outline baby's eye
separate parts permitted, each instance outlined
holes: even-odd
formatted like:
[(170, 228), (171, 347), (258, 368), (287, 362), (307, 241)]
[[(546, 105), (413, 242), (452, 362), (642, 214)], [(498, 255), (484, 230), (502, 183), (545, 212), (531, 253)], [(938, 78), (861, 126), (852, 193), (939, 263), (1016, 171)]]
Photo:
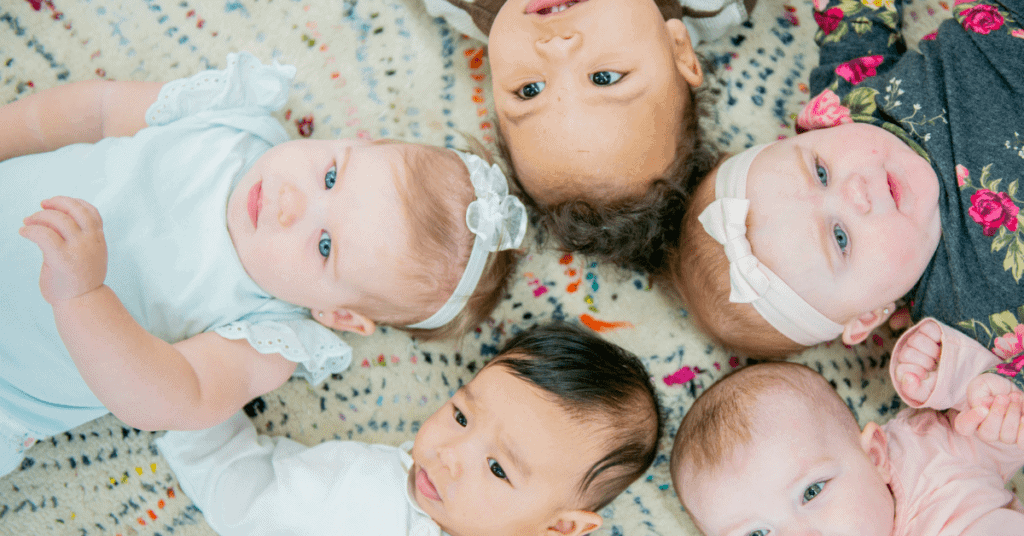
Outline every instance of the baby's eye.
[(330, 189), (334, 186), (336, 179), (336, 166), (332, 166), (325, 175), (325, 185), (326, 189)]
[(326, 231), (322, 231), (318, 246), (319, 253), (325, 258), (329, 257), (331, 249), (331, 239), (329, 235)]
[(805, 503), (810, 501), (817, 497), (822, 491), (824, 486), (825, 482), (819, 482), (813, 484), (806, 489), (803, 494), (803, 499)]
[(622, 73), (611, 71), (600, 71), (588, 75), (592, 83), (598, 86), (608, 86), (616, 83), (623, 77)]
[(504, 471), (500, 465), (496, 460), (492, 459), (488, 459), (488, 464), (492, 474), (500, 479), (507, 480), (507, 477)]
[(838, 225), (836, 225), (833, 230), (834, 235), (836, 242), (842, 252), (843, 251), (845, 253), (848, 246), (849, 239), (847, 233)]
[(460, 426), (465, 427), (468, 425), (468, 420), (464, 415), (458, 408), (454, 408), (454, 419)]
[(821, 184), (827, 186), (828, 182), (828, 175), (827, 170), (822, 166), (816, 163), (816, 169), (817, 177)]
[(516, 93), (518, 97), (525, 100), (530, 99), (538, 95), (545, 87), (545, 82), (533, 82), (525, 85), (519, 89)]
[(747, 536), (766, 536), (770, 533), (769, 532), (765, 530), (757, 530), (748, 534)]

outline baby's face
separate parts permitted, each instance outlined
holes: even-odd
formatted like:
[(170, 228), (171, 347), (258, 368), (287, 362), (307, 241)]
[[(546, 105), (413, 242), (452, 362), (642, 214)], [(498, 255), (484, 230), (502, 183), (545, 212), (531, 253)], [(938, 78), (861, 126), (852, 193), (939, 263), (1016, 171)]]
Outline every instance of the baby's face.
[(685, 492), (687, 510), (705, 536), (780, 536), (810, 534), (845, 536), (891, 536), (894, 524), (894, 500), (887, 486), (888, 474), (884, 460), (877, 465), (864, 447), (859, 445), (856, 430), (843, 432), (835, 430), (839, 426), (829, 426), (831, 418), (826, 412), (813, 410), (791, 396), (771, 395), (770, 399), (759, 400), (761, 409), (751, 443), (738, 449), (713, 472), (685, 471), (681, 484)]
[(237, 253), (246, 271), (262, 289), (279, 299), (315, 310), (331, 311), (347, 307), (358, 309), (362, 299), (367, 295), (390, 296), (403, 286), (398, 270), (381, 268), (401, 266), (409, 256), (408, 227), (399, 192), (408, 171), (402, 154), (415, 146), (400, 144), (381, 144), (355, 139), (340, 140), (296, 140), (273, 147), (258, 160), (235, 187), (228, 201), (227, 224)]
[(747, 235), (755, 255), (815, 308), (837, 323), (844, 324), (860, 315), (884, 307), (906, 294), (921, 276), (936, 249), (940, 236), (937, 176), (928, 162), (895, 136), (878, 127), (864, 124), (849, 124), (809, 132), (774, 143), (755, 158), (747, 180), (747, 196), (751, 201)]
[(516, 377), (502, 366), (487, 366), (422, 425), (416, 436), (412, 453), (414, 464), (409, 478), (415, 499), (422, 509), (446, 531), (454, 536), (524, 536), (544, 534), (560, 513), (576, 502), (578, 485), (589, 468), (597, 460), (598, 444), (593, 433), (530, 384)]
[(688, 86), (699, 86), (702, 79), (686, 30), (680, 19), (665, 21), (652, 0), (585, 0), (578, 2), (551, 0), (508, 0), (497, 14), (489, 35), (489, 53), (497, 118), (523, 188), (543, 205), (580, 196), (581, 189), (592, 197), (609, 198), (639, 192), (670, 165), (675, 155), (681, 110), (690, 103)]

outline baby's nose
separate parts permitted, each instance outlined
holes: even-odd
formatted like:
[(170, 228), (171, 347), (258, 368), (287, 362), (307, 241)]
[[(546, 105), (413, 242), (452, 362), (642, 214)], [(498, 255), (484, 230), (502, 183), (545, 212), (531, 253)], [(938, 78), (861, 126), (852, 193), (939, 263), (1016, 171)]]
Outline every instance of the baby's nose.
[(306, 208), (306, 200), (304, 195), (294, 186), (289, 183), (283, 183), (279, 192), (279, 213), (278, 218), (281, 225), (285, 227), (290, 226), (302, 217)]
[(871, 201), (865, 180), (863, 176), (857, 175), (849, 178), (843, 189), (847, 202), (856, 209), (859, 213), (866, 213), (870, 211), (871, 207)]
[(535, 41), (535, 48), (538, 54), (544, 57), (565, 57), (579, 49), (582, 44), (582, 36), (578, 33), (574, 31), (570, 33), (563, 33), (547, 39)]

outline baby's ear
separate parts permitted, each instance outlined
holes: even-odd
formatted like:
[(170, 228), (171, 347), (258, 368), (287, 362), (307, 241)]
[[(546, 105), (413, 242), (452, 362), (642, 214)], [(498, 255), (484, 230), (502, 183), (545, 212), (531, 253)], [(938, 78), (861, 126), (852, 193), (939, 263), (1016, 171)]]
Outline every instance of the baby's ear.
[(888, 453), (887, 440), (881, 427), (876, 422), (869, 422), (864, 428), (861, 433), (860, 439), (861, 447), (881, 474), (883, 481), (887, 484), (891, 482), (891, 475), (888, 465)]
[(336, 330), (346, 332), (351, 332), (366, 336), (371, 335), (375, 330), (375, 322), (362, 314), (353, 311), (349, 309), (340, 308), (334, 310), (312, 311), (314, 319), (323, 325)]
[(665, 21), (666, 27), (671, 38), (677, 69), (687, 83), (692, 88), (697, 88), (703, 84), (703, 73), (700, 62), (692, 45), (687, 28), (681, 19), (674, 18)]
[(877, 327), (883, 324), (891, 315), (895, 310), (895, 303), (891, 303), (883, 307), (863, 314), (856, 318), (847, 322), (842, 335), (842, 339), (845, 344), (850, 345), (858, 344), (866, 339), (869, 334)]
[(603, 521), (602, 517), (597, 513), (581, 510), (574, 510), (561, 512), (550, 522), (548, 528), (544, 531), (544, 536), (578, 536), (592, 532), (598, 529), (602, 525)]

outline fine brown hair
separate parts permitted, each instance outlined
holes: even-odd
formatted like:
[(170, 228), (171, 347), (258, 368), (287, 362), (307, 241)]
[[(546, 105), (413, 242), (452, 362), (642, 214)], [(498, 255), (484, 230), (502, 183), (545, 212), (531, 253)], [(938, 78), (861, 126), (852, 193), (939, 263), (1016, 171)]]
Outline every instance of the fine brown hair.
[(680, 216), (681, 224), (676, 227), (679, 236), (674, 249), (667, 257), (666, 262), (654, 276), (655, 283), (666, 293), (680, 302), (698, 328), (722, 347), (753, 357), (776, 359), (785, 358), (806, 348), (793, 341), (768, 324), (749, 303), (730, 303), (729, 296), (731, 291), (728, 261), (723, 246), (707, 233), (697, 218), (715, 198), (715, 173), (709, 173), (693, 192)]
[[(454, 291), (467, 265), (475, 237), (465, 224), (467, 206), (476, 199), (468, 170), (457, 154), (448, 149), (428, 146), (416, 146), (417, 150), (405, 151), (406, 163), (411, 173), (402, 195), (409, 226), (412, 230), (411, 249), (413, 257), (408, 277), (415, 289), (403, 297), (411, 307), (386, 322), (424, 340), (461, 336), (487, 319), (504, 295), (521, 256), (517, 250), (507, 250), (490, 253), (481, 277), (467, 303), (454, 319), (442, 326), (430, 329), (415, 329), (404, 327), (428, 318), (444, 304)], [(472, 138), (468, 138), (473, 153), (490, 163), (490, 158)]]
[(736, 450), (749, 444), (757, 431), (758, 424), (755, 420), (761, 407), (757, 399), (769, 393), (787, 393), (799, 398), (809, 406), (823, 411), (837, 428), (855, 434), (861, 431), (852, 412), (825, 378), (805, 365), (788, 362), (767, 362), (743, 367), (723, 377), (701, 394), (686, 413), (675, 437), (670, 459), (670, 473), (678, 496), (684, 501), (686, 489), (682, 482), (685, 476), (693, 476), (694, 471), (704, 475), (712, 473), (730, 459)]

